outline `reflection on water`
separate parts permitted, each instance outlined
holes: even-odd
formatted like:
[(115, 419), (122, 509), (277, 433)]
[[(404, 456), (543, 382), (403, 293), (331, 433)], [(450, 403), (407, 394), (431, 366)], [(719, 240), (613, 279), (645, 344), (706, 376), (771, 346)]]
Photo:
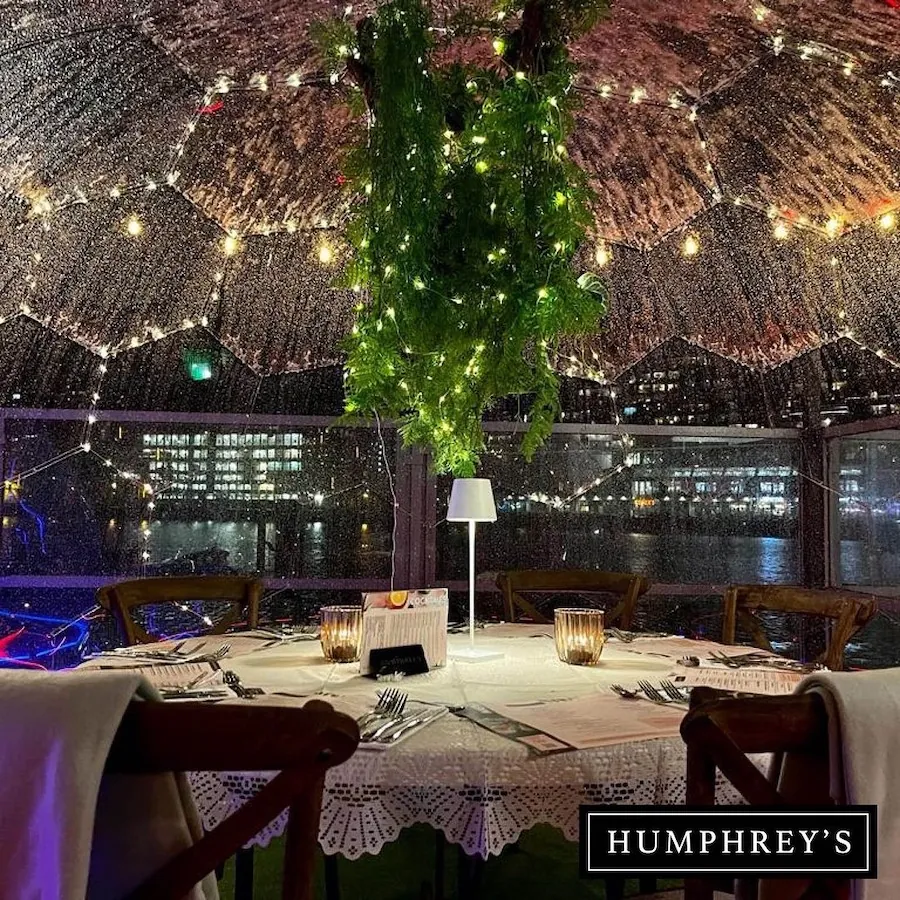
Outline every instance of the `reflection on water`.
[[(479, 570), (543, 567), (590, 568), (637, 572), (663, 583), (797, 583), (800, 577), (798, 542), (792, 538), (628, 533), (589, 535), (585, 540), (570, 534), (568, 542), (557, 551), (554, 539), (547, 535), (541, 548), (531, 544), (523, 531), (515, 535), (521, 540), (495, 539), (487, 526), (479, 535)], [(261, 559), (263, 572), (285, 574), (283, 567), (275, 568), (273, 526), (251, 522), (210, 522), (162, 522), (152, 525), (153, 558), (163, 563), (215, 548), (227, 554), (226, 566), (238, 572), (255, 573)], [(382, 541), (360, 531), (342, 551), (326, 539), (330, 530), (321, 520), (302, 525), (293, 571), (321, 577), (341, 577), (341, 566), (348, 566), (347, 576), (366, 569), (365, 558), (377, 559)], [(845, 584), (900, 584), (900, 553), (874, 552), (868, 542), (844, 540), (841, 545), (841, 572)], [(457, 529), (442, 534), (441, 578), (456, 579), (465, 571), (467, 545)], [(377, 563), (368, 570), (374, 574), (379, 570)]]
[(849, 585), (864, 585), (881, 586), (900, 585), (900, 546), (896, 543), (890, 548), (867, 541), (855, 540), (842, 540), (840, 548), (840, 568), (843, 583)]
[(209, 555), (216, 551), (223, 555), (223, 568), (247, 574), (328, 578), (367, 577), (384, 577), (389, 574), (390, 556), (390, 532), (384, 523), (358, 522), (348, 517), (323, 516), (310, 521), (293, 521), (287, 524), (263, 521), (154, 522), (151, 527), (150, 547), (154, 564), (166, 568), (169, 563), (199, 552)]
[[(577, 568), (635, 572), (664, 583), (795, 582), (799, 579), (799, 544), (794, 538), (714, 535), (655, 534), (614, 532), (571, 533), (564, 535), (536, 534), (523, 528), (491, 534), (489, 525), (479, 532), (477, 548), (479, 571), (496, 571), (511, 568)], [(467, 548), (464, 534), (457, 528), (445, 531), (439, 544), (439, 578), (458, 578), (466, 572)]]
[(150, 531), (154, 558), (161, 562), (180, 559), (191, 554), (216, 548), (227, 553), (227, 566), (241, 572), (253, 572), (257, 565), (257, 525), (253, 522), (215, 522), (210, 521), (189, 523), (177, 522), (155, 523)]
[[(494, 531), (487, 525), (479, 532), (479, 570), (494, 571), (506, 568), (590, 568), (637, 572), (664, 583), (795, 582), (799, 579), (798, 543), (792, 538), (626, 533), (614, 532), (542, 536), (540, 544), (525, 529)], [(334, 523), (315, 521), (302, 524), (290, 545), (274, 540), (272, 526), (250, 522), (154, 522), (151, 541), (154, 560), (168, 561), (215, 548), (227, 554), (226, 565), (236, 571), (278, 574), (298, 573), (321, 577), (349, 577), (358, 573), (379, 574), (387, 545), (383, 535), (372, 536), (368, 529), (349, 534)], [(463, 528), (452, 528), (441, 534), (439, 578), (454, 579), (466, 571), (468, 549)], [(341, 540), (333, 539), (339, 531)]]
[(799, 564), (797, 540), (768, 537), (702, 536), (623, 534), (599, 557), (615, 563), (624, 570), (646, 574), (654, 580), (667, 583), (792, 582), (798, 578)]

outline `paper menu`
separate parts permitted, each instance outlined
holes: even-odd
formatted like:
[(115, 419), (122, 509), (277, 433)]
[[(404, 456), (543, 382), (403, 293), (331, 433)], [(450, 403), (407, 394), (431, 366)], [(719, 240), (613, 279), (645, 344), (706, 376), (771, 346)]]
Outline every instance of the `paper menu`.
[(773, 669), (744, 667), (737, 669), (703, 666), (682, 670), (674, 674), (679, 685), (694, 686), (705, 686), (729, 691), (773, 695), (791, 694), (799, 682), (804, 677), (803, 673)]
[(186, 664), (141, 666), (138, 672), (160, 691), (205, 687), (224, 683), (223, 673), (208, 663), (184, 663)]
[[(639, 655), (668, 656), (676, 659), (687, 656), (696, 656), (702, 659), (708, 659), (712, 653), (723, 653), (727, 655), (738, 655), (748, 652), (748, 648), (736, 646), (726, 645), (710, 641), (702, 641), (676, 636), (671, 636), (660, 638), (645, 638), (638, 636), (631, 643), (620, 642), (616, 644), (618, 650)], [(749, 648), (756, 652), (763, 652), (753, 648)]]
[(636, 701), (625, 701), (613, 694), (594, 693), (575, 699), (526, 705), (498, 704), (487, 704), (487, 708), (505, 718), (518, 722), (574, 749), (585, 749), (631, 742), (678, 736), (681, 722), (687, 710), (682, 707), (658, 705)]
[(423, 648), (429, 669), (445, 665), (447, 656), (448, 595), (446, 588), (433, 590), (378, 592), (364, 594), (362, 646), (360, 656), (360, 674), (370, 674), (370, 650), (420, 644)]

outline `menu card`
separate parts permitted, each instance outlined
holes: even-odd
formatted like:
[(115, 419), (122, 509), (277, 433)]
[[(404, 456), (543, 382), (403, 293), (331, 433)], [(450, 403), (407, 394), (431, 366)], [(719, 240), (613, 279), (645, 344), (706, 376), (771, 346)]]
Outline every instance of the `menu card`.
[(762, 668), (741, 667), (736, 669), (707, 666), (685, 669), (673, 674), (678, 684), (692, 687), (701, 685), (728, 691), (760, 694), (777, 695), (791, 694), (805, 675), (799, 672)]
[(186, 663), (171, 665), (152, 665), (140, 667), (140, 674), (161, 691), (185, 689), (191, 688), (196, 689), (213, 685), (223, 684), (224, 680), (223, 672), (208, 663)]
[[(585, 696), (569, 700), (517, 705), (513, 704), (489, 704), (487, 708), (503, 718), (513, 720), (573, 749), (585, 749), (660, 738), (678, 736), (681, 722), (686, 712), (686, 708), (625, 701), (613, 694), (593, 693)], [(523, 740), (534, 747), (534, 738)], [(510, 734), (515, 739), (523, 741), (518, 735)]]
[(422, 645), (429, 668), (446, 665), (447, 653), (448, 594), (446, 589), (379, 592), (364, 593), (362, 646), (360, 656), (360, 672), (365, 675), (371, 673), (370, 652), (375, 649)]
[[(618, 650), (639, 655), (645, 655), (678, 658), (689, 656), (696, 656), (702, 659), (709, 659), (712, 653), (722, 653), (733, 656), (748, 652), (748, 648), (722, 644), (711, 641), (702, 641), (676, 636), (669, 636), (661, 638), (646, 638), (638, 636), (631, 642), (618, 642), (616, 646)], [(750, 647), (755, 652), (765, 652)]]

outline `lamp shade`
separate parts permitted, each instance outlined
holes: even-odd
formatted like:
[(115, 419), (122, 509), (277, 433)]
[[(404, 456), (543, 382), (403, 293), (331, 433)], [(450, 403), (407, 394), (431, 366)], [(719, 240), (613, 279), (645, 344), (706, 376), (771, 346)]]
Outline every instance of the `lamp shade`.
[(492, 489), (490, 480), (481, 478), (456, 478), (452, 485), (448, 508), (447, 521), (456, 522), (494, 522), (497, 518)]

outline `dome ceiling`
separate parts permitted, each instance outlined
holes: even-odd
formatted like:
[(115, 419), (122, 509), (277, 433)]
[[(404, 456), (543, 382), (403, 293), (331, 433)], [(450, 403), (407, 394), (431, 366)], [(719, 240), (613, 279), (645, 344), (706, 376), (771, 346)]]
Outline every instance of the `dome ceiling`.
[[(350, 199), (342, 185), (341, 154), (362, 128), (346, 109), (344, 87), (323, 77), (308, 35), (311, 23), (346, 8), (320, 0), (204, 0), (200, 2), (71, 0), (65, 3), (9, 0), (0, 6), (0, 320), (27, 317), (106, 358), (127, 354), (175, 332), (203, 329), (261, 375), (334, 364), (352, 315), (353, 296), (334, 286), (347, 251), (340, 233)], [(888, 214), (900, 201), (900, 11), (891, 0), (697, 0), (679, 4), (618, 0), (610, 16), (573, 46), (582, 101), (569, 150), (585, 169), (596, 192), (594, 246), (585, 249), (584, 264), (602, 268), (612, 288), (612, 311), (600, 335), (567, 348), (561, 370), (611, 378), (664, 341), (678, 336), (756, 368), (768, 368), (844, 335), (891, 358), (900, 357), (900, 239)], [(483, 59), (486, 47), (469, 40), (445, 52), (466, 59)], [(4, 364), (19, 364), (21, 351), (0, 343)], [(448, 22), (459, 9), (445, 0), (436, 15)], [(352, 18), (372, 11), (354, 4)]]

